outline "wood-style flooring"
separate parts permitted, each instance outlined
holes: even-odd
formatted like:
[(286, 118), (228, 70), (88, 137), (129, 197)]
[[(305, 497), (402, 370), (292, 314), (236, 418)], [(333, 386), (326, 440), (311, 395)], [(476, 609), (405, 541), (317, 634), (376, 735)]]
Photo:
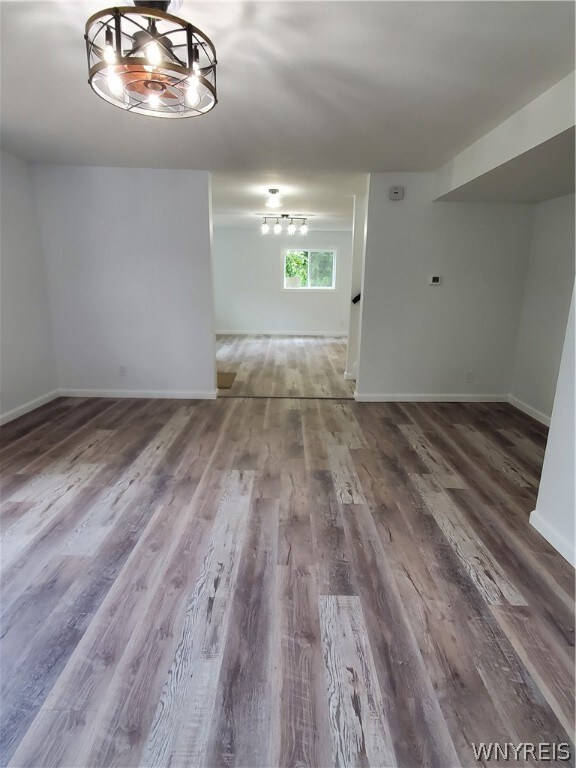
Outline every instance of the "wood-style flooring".
[(318, 337), (217, 335), (217, 371), (236, 372), (237, 376), (231, 389), (219, 390), (219, 397), (274, 397), (343, 398), (352, 399), (356, 382), (344, 380), (346, 362), (347, 340), (341, 337)]
[(574, 721), (574, 581), (572, 569), (527, 523), (534, 505), (546, 436), (545, 429), (506, 404), (359, 404), (351, 401), (291, 399), (224, 399), (209, 401), (70, 399), (59, 399), (3, 427), (1, 744), (3, 766), (172, 766), (179, 768), (218, 766), (436, 766), (446, 768), (487, 764), (473, 759), (472, 742), (566, 742)]

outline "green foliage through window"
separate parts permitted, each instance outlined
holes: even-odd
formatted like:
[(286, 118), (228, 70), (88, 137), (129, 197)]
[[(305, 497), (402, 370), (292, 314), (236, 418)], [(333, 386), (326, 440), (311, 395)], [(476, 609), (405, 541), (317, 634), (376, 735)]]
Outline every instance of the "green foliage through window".
[(335, 253), (331, 251), (299, 250), (288, 250), (285, 255), (284, 288), (335, 288)]
[(285, 266), (285, 278), (291, 278), (290, 283), (284, 287), (308, 287), (308, 252), (304, 251), (288, 251), (286, 255)]

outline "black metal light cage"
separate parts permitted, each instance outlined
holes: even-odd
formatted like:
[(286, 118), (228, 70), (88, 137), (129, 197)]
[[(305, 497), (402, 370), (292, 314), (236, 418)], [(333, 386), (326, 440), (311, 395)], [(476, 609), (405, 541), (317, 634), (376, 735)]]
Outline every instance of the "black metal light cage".
[[(89, 73), (88, 81), (93, 90), (104, 100), (129, 112), (164, 118), (177, 118), (204, 115), (217, 104), (216, 77), (216, 52), (213, 43), (202, 31), (185, 21), (164, 11), (149, 7), (130, 6), (106, 9), (91, 16), (86, 23), (85, 34)], [(149, 46), (153, 43), (155, 56), (152, 64)]]

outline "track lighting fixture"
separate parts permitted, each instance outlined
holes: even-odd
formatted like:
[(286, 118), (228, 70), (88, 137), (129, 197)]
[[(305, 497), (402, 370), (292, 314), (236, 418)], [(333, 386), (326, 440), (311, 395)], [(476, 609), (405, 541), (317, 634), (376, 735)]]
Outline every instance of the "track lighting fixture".
[[(283, 230), (282, 222), (284, 221), (288, 222), (286, 230), (287, 235), (292, 236), (296, 234), (297, 228), (297, 224), (294, 224), (295, 220), (301, 222), (298, 230), (301, 235), (306, 235), (308, 232), (307, 217), (295, 216), (288, 214), (283, 214), (280, 216), (276, 217), (276, 222), (272, 229), (273, 233), (277, 235), (281, 234)], [(264, 216), (261, 226), (261, 233), (265, 235), (270, 232), (270, 226), (267, 219), (271, 217)]]

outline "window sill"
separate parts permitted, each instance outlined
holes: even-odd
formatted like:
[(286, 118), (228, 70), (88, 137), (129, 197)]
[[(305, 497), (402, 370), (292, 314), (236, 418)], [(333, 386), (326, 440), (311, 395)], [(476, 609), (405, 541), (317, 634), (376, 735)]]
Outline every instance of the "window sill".
[(297, 287), (291, 288), (287, 288), (285, 287), (281, 289), (286, 292), (314, 293), (331, 293), (329, 292), (335, 293), (337, 289), (333, 287), (331, 288), (308, 288), (304, 287), (298, 288)]

